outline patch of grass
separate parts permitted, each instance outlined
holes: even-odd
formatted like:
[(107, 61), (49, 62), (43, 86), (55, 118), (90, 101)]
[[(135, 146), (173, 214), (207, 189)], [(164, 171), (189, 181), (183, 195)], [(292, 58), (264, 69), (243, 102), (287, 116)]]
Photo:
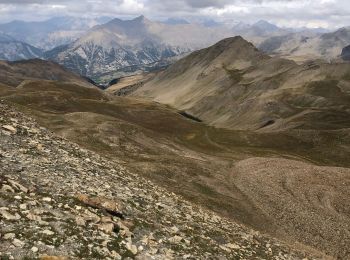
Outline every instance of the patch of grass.
[(228, 69), (227, 66), (223, 65), (223, 69), (224, 69), (231, 79), (232, 81), (236, 82), (236, 83), (241, 81), (243, 78), (244, 72), (240, 70), (236, 69)]

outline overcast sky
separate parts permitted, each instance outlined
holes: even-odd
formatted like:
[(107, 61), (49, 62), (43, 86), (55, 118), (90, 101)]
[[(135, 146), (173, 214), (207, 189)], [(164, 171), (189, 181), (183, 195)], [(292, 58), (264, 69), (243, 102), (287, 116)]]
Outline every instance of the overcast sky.
[(291, 27), (323, 27), (331, 29), (350, 25), (350, 0), (0, 0), (0, 22), (10, 21), (15, 19), (28, 20), (41, 20), (52, 17), (65, 15), (82, 16), (96, 16), (129, 17), (137, 16), (143, 14), (149, 18), (158, 20), (170, 17), (181, 17), (189, 19), (210, 18), (220, 21), (243, 21), (249, 23), (262, 19), (272, 22), (280, 26)]

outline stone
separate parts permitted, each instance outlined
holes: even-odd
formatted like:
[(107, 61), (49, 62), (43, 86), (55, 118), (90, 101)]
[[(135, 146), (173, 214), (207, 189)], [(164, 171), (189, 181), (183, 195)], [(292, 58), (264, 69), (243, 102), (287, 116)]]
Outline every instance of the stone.
[(67, 260), (70, 258), (63, 256), (53, 256), (43, 255), (42, 257), (41, 255), (39, 259), (42, 260)]
[(112, 218), (109, 216), (102, 216), (100, 220), (102, 223), (108, 223), (112, 222)]
[(42, 231), (43, 234), (51, 236), (52, 235), (54, 235), (54, 232), (50, 230), (46, 229), (47, 230)]
[(3, 129), (13, 134), (16, 134), (17, 133), (17, 129), (14, 127), (10, 125), (3, 125), (2, 128)]
[(168, 241), (173, 244), (177, 244), (181, 242), (183, 238), (180, 236), (176, 235), (170, 238), (169, 239)]
[(39, 249), (37, 247), (33, 246), (31, 249), (31, 251), (35, 253), (38, 252)]
[(8, 180), (8, 181), (11, 185), (13, 187), (25, 193), (28, 193), (29, 190), (25, 187), (17, 182), (16, 182), (12, 180)]
[(20, 204), (19, 208), (22, 210), (26, 210), (27, 208), (27, 204)]
[(86, 224), (85, 220), (81, 217), (79, 216), (78, 215), (75, 219), (75, 220), (77, 224), (77, 225), (81, 226), (85, 226)]
[(13, 245), (17, 247), (22, 247), (26, 244), (24, 242), (18, 239), (14, 239), (12, 242)]
[(21, 216), (17, 213), (15, 213), (15, 215), (10, 214), (7, 210), (3, 209), (0, 209), (0, 213), (4, 219), (5, 218), (7, 220), (17, 220), (21, 219)]
[(98, 225), (98, 228), (101, 230), (106, 232), (107, 233), (112, 233), (114, 229), (114, 224), (112, 223), (102, 223)]
[(14, 193), (15, 191), (11, 186), (7, 185), (3, 185), (1, 189), (2, 192), (9, 192)]
[(43, 200), (41, 201), (50, 202), (52, 201), (52, 199), (48, 197), (45, 197), (41, 199)]
[(126, 249), (130, 251), (133, 255), (136, 255), (138, 252), (138, 250), (136, 246), (131, 243), (127, 243), (126, 245)]
[(118, 217), (122, 218), (123, 217), (123, 213), (121, 212), (122, 208), (121, 203), (115, 200), (108, 199), (103, 197), (94, 196), (94, 197), (83, 194), (78, 194), (74, 197), (82, 203), (93, 208), (106, 210), (111, 214)]
[(225, 248), (226, 247), (230, 249), (234, 249), (232, 250), (236, 249), (240, 249), (240, 246), (236, 244), (232, 243), (227, 243), (229, 244), (225, 244)]
[(9, 240), (14, 239), (16, 235), (13, 233), (7, 233), (2, 237), (6, 240)]
[(41, 221), (41, 217), (32, 213), (28, 213), (26, 217), (31, 220), (34, 221)]
[(174, 233), (178, 233), (179, 231), (179, 229), (175, 226), (171, 228), (171, 232)]

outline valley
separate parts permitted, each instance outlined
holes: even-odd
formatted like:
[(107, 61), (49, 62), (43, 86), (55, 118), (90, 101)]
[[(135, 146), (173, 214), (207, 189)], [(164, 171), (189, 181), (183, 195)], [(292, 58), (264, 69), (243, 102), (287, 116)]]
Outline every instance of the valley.
[[(89, 2), (85, 15), (76, 16), (80, 5), (76, 4), (56, 3), (50, 6), (58, 12), (73, 7), (65, 16), (2, 22), (0, 29), (0, 259), (38, 259), (42, 260), (95, 259), (270, 259), (278, 260), (305, 259), (350, 259), (350, 48), (349, 27), (321, 26), (313, 20), (305, 26), (296, 14), (297, 19), (277, 24), (257, 18), (240, 21), (219, 12), (228, 5), (226, 1), (195, 3), (191, 1), (173, 2), (174, 16), (183, 4), (188, 8), (182, 12), (202, 11), (186, 18), (166, 15), (134, 16), (139, 7), (147, 13), (162, 6), (160, 13), (169, 12), (169, 4), (121, 0), (117, 5), (122, 15), (117, 19), (101, 9), (113, 8), (114, 4)], [(245, 15), (250, 6), (264, 7), (268, 1), (250, 2), (243, 9), (228, 9), (239, 17)], [(8, 9), (20, 3), (0, 4), (0, 14)], [(34, 7), (50, 3), (41, 1), (24, 5)], [(211, 19), (213, 13), (227, 18)], [(299, 3), (292, 1), (287, 4), (291, 8)]]
[[(263, 130), (224, 129), (198, 122), (184, 113), (169, 106), (135, 97), (120, 97), (110, 94), (117, 88), (112, 86), (110, 91), (102, 91), (91, 86), (85, 79), (71, 76), (69, 72), (55, 71), (49, 76), (55, 78), (59, 74), (62, 82), (42, 80), (48, 75), (31, 76), (29, 80), (19, 79), (19, 87), (1, 86), (0, 94), (2, 99), (11, 104), (28, 115), (34, 116), (39, 123), (59, 135), (112, 161), (117, 160), (128, 169), (189, 200), (216, 212), (220, 215), (279, 238), (303, 250), (297, 243), (304, 244), (327, 254), (344, 258), (348, 253), (345, 245), (349, 238), (345, 230), (350, 221), (346, 209), (348, 205), (347, 183), (350, 176), (348, 155), (350, 144), (349, 131), (345, 121), (340, 118), (340, 126), (329, 128), (324, 120), (324, 127), (301, 127), (297, 124), (279, 129), (268, 126)], [(143, 91), (159, 76), (152, 75), (136, 92)], [(143, 79), (143, 76), (121, 81), (122, 88)], [(329, 221), (330, 229), (318, 229), (325, 221)], [(311, 124), (314, 117), (304, 117), (304, 125)], [(303, 194), (308, 198), (291, 197), (291, 193)], [(159, 75), (175, 71), (171, 67)], [(274, 197), (278, 197), (278, 203), (266, 203), (266, 201), (274, 201)], [(315, 186), (315, 190), (309, 194), (309, 185)], [(30, 63), (14, 65), (31, 67)], [(325, 207), (324, 200), (334, 206)], [(312, 217), (315, 211), (319, 218)], [(269, 192), (272, 188), (276, 193)], [(300, 224), (306, 227), (300, 229)], [(264, 60), (269, 57), (261, 56)], [(270, 177), (264, 177), (268, 173)]]

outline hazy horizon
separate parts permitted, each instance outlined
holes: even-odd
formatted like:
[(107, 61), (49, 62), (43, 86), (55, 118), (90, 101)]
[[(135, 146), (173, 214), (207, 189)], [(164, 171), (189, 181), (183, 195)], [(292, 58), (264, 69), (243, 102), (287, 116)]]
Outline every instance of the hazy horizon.
[(350, 13), (350, 3), (344, 0), (250, 0), (246, 1), (238, 0), (207, 0), (203, 1), (189, 0), (162, 1), (138, 0), (91, 0), (87, 1), (71, 0), (0, 0), (0, 23), (6, 23), (14, 20), (33, 21), (41, 21), (56, 17), (66, 16), (81, 17), (101, 17), (105, 16), (113, 18), (131, 19), (140, 15), (144, 15), (148, 18), (155, 21), (163, 21), (169, 18), (182, 18), (192, 22), (208, 20), (213, 20), (221, 23), (232, 24), (239, 21), (246, 23), (251, 24), (259, 20), (266, 20), (281, 27), (294, 28), (302, 28), (300, 27), (334, 29), (350, 25), (350, 18), (347, 13)]

